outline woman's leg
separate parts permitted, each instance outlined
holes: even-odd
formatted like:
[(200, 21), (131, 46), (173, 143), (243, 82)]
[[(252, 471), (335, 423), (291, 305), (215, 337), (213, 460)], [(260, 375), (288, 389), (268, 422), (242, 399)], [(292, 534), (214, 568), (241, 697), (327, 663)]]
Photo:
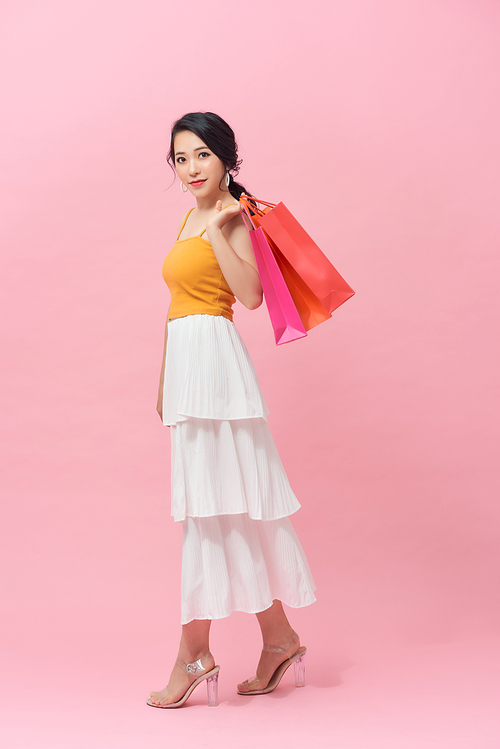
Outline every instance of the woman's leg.
[(275, 599), (271, 607), (262, 612), (256, 614), (262, 633), (263, 643), (278, 648), (283, 652), (275, 652), (263, 650), (257, 668), (256, 676), (238, 685), (240, 692), (266, 688), (268, 683), (277, 667), (296, 652), (300, 646), (300, 640), (292, 628), (283, 609), (281, 601)]
[[(194, 620), (182, 626), (182, 634), (178, 653), (178, 657), (187, 663), (192, 663), (200, 659), (202, 665), (207, 672), (215, 667), (215, 661), (211, 653), (206, 654), (209, 649), (209, 635), (211, 620)], [(167, 686), (163, 690), (156, 692), (151, 692), (151, 701), (156, 704), (167, 704), (178, 701), (184, 694), (196, 677), (187, 673), (185, 669), (175, 663)]]

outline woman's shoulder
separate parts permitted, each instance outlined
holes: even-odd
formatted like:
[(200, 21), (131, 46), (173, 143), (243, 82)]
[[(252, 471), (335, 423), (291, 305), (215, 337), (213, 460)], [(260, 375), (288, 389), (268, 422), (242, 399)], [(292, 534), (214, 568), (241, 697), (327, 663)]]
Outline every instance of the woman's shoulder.
[(194, 206), (193, 208), (190, 208), (187, 212), (183, 214), (179, 222), (179, 233), (186, 222), (188, 217), (193, 210), (194, 210)]

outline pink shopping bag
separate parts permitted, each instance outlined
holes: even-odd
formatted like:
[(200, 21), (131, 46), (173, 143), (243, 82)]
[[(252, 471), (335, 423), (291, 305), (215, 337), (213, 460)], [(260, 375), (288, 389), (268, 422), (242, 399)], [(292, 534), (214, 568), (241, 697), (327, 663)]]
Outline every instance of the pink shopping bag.
[[(254, 227), (245, 207), (247, 226), (252, 244), (267, 307), (275, 335), (275, 340), (278, 345), (307, 336), (304, 326), (276, 261), (262, 229)], [(247, 225), (250, 221), (251, 228)]]

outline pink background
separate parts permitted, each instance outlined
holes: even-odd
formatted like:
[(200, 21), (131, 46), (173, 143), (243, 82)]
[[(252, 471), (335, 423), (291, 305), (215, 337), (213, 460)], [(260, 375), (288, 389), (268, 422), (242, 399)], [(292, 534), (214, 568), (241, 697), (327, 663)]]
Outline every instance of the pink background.
[[(2, 623), (3, 635), (0, 740), (4, 747), (132, 747), (185, 745), (186, 737), (206, 734), (221, 745), (406, 749), (415, 747), (498, 748), (499, 660), (498, 318), (500, 125), (500, 6), (493, 0), (336, 0), (332, 2), (223, 4), (122, 0), (56, 1), (3, 0), (0, 8), (2, 92), (1, 142), (2, 374)], [(180, 528), (169, 519), (169, 439), (154, 410), (167, 299), (160, 266), (192, 197), (182, 195), (164, 161), (171, 121), (188, 111), (211, 109), (235, 127), (244, 161), (240, 179), (256, 196), (286, 202), (358, 293), (305, 340), (276, 349), (265, 307), (251, 313), (238, 306), (236, 322), (251, 352), (271, 411), (271, 429), (303, 509), (293, 518), (318, 584), (318, 603), (290, 615), (310, 651), (306, 690), (293, 690), (290, 676), (271, 697), (253, 700), (236, 697), (235, 683), (253, 673), (260, 646), (255, 619), (239, 613), (213, 626), (213, 650), (222, 666), (219, 709), (207, 710), (201, 688), (181, 711), (152, 711), (144, 705), (149, 689), (163, 687), (176, 651), (179, 629)]]

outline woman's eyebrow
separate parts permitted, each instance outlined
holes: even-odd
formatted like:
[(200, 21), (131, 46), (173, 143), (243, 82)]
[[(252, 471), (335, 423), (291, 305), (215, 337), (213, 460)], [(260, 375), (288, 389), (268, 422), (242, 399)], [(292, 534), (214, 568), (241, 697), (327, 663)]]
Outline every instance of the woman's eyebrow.
[[(205, 150), (210, 150), (205, 146), (201, 146), (203, 147), (199, 147), (195, 149), (194, 150), (194, 151)], [(185, 155), (185, 152), (176, 152), (175, 155)]]

